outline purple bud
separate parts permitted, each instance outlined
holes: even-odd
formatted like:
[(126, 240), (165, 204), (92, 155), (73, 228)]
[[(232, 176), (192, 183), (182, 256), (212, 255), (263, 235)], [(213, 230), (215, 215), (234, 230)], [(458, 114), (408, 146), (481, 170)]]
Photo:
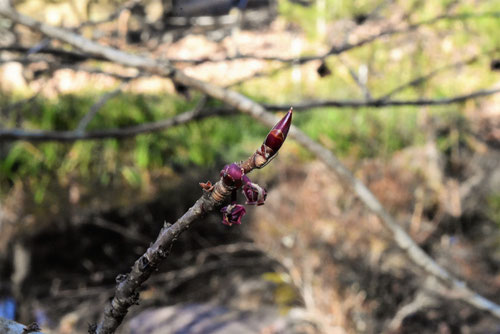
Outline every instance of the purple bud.
[(284, 142), (286, 138), (291, 124), (293, 108), (291, 108), (288, 112), (270, 131), (261, 147), (257, 152), (258, 155), (256, 157), (255, 164), (257, 168), (261, 168), (268, 164), (275, 156), (280, 148)]
[(220, 175), (223, 178), (223, 182), (228, 185), (232, 186), (239, 187), (242, 185), (242, 181), (243, 171), (237, 164), (233, 163), (228, 165), (227, 165), (221, 170)]
[(286, 139), (291, 124), (293, 108), (291, 108), (288, 112), (273, 128), (268, 135), (264, 143), (268, 147), (272, 149), (276, 154)]
[(245, 204), (250, 205), (263, 205), (267, 196), (267, 193), (265, 189), (261, 187), (257, 184), (251, 182), (249, 178), (245, 174), (243, 177), (244, 186), (242, 191), (245, 196), (247, 200)]
[(246, 212), (245, 208), (241, 205), (237, 204), (229, 204), (231, 205), (226, 206), (221, 209), (221, 211), (223, 215), (222, 223), (226, 225), (231, 226), (234, 224), (241, 224), (241, 220), (243, 216), (244, 216)]

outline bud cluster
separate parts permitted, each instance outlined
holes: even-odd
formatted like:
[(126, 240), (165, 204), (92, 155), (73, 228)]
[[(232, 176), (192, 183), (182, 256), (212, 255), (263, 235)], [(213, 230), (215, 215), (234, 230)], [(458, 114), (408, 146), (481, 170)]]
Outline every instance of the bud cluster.
[[(253, 183), (245, 173), (245, 170), (236, 163), (227, 165), (221, 170), (220, 175), (223, 183), (228, 186), (233, 188), (232, 195), (231, 204), (226, 206), (221, 209), (222, 216), (222, 223), (229, 226), (236, 224), (241, 224), (241, 220), (246, 212), (244, 206), (236, 203), (236, 198), (237, 190), (242, 187), (242, 191), (246, 199), (246, 204), (259, 206), (264, 204), (267, 196), (267, 191), (256, 183)], [(262, 145), (253, 156), (253, 164), (255, 168), (261, 168), (268, 164), (276, 155), (286, 138), (291, 124), (292, 116), (292, 107), (288, 112), (270, 131)]]

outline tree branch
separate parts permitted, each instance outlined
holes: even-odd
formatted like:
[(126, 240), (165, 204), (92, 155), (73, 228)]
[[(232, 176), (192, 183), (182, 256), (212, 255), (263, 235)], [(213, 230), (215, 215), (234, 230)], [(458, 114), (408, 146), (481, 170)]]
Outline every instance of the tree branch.
[[(463, 301), (481, 310), (489, 312), (496, 317), (500, 319), (500, 306), (484, 297), (467, 287), (466, 283), (456, 278), (445, 269), (438, 264), (427, 254), (416, 243), (386, 210), (369, 189), (347, 169), (337, 157), (332, 152), (313, 140), (293, 125), (290, 130), (290, 136), (296, 140), (309, 151), (313, 153), (338, 175), (340, 179), (348, 185), (361, 200), (368, 209), (378, 216), (382, 223), (391, 234), (396, 243), (418, 267), (422, 269), (428, 274), (437, 278), (447, 286), (452, 294), (444, 297), (452, 297)], [(272, 115), (266, 112), (258, 112), (257, 107), (254, 116), (267, 124)]]
[(167, 61), (161, 62), (153, 59), (127, 53), (110, 47), (106, 47), (77, 34), (61, 28), (51, 26), (35, 20), (14, 10), (10, 5), (8, 0), (0, 0), (0, 15), (7, 17), (15, 22), (26, 26), (34, 30), (42, 33), (48, 37), (61, 40), (93, 56), (102, 57), (114, 62), (122, 64), (126, 66), (134, 67), (156, 71), (160, 70), (162, 75), (169, 75), (171, 72), (170, 63)]
[[(131, 137), (142, 134), (161, 131), (172, 127), (208, 117), (224, 115), (237, 115), (236, 111), (229, 108), (222, 107), (203, 110), (192, 110), (161, 121), (145, 123), (130, 127), (84, 132), (76, 130), (70, 131), (31, 131), (17, 128), (9, 129), (0, 129), (0, 141), (15, 140), (24, 140), (33, 142), (40, 141), (50, 141), (71, 142), (81, 140), (91, 140), (112, 138), (119, 139)], [(407, 106), (435, 106), (459, 103), (472, 99), (483, 97), (500, 93), (500, 88), (487, 90), (480, 90), (467, 94), (449, 98), (437, 99), (395, 100), (338, 100), (316, 101), (298, 103), (294, 105), (294, 110), (301, 111), (317, 108), (329, 107), (344, 108), (354, 108), (373, 107), (377, 108)], [(231, 105), (229, 101), (240, 104), (255, 103), (249, 99), (239, 100), (234, 98), (231, 90), (228, 94), (219, 92), (220, 88), (210, 85), (206, 87), (200, 85), (198, 89), (202, 92), (206, 89), (212, 92), (213, 96)], [(284, 111), (288, 109), (283, 104), (262, 104), (266, 109), (272, 111)], [(179, 71), (177, 79), (184, 80), (184, 84), (190, 81)]]
[(111, 99), (119, 94), (123, 89), (126, 86), (127, 82), (121, 82), (119, 86), (110, 92), (105, 94), (95, 103), (91, 107), (88, 113), (81, 119), (76, 128), (74, 132), (80, 133), (84, 133), (88, 125), (93, 119), (97, 114), (100, 109)]
[(169, 59), (173, 63), (185, 63), (197, 65), (209, 62), (222, 62), (243, 59), (270, 61), (286, 63), (301, 64), (317, 60), (323, 60), (328, 57), (334, 55), (338, 55), (352, 49), (360, 47), (375, 41), (383, 37), (411, 32), (418, 29), (422, 26), (434, 24), (440, 21), (447, 20), (453, 21), (487, 17), (492, 18), (496, 18), (500, 17), (500, 12), (492, 11), (493, 12), (475, 13), (451, 14), (441, 14), (431, 18), (411, 24), (403, 28), (387, 29), (373, 35), (365, 37), (354, 43), (344, 43), (338, 46), (332, 46), (329, 51), (321, 55), (306, 56), (290, 58), (286, 58), (275, 56), (260, 56), (249, 54), (241, 54), (231, 57), (225, 57), (217, 59), (208, 58), (198, 59)]
[(0, 141), (15, 140), (24, 140), (33, 142), (42, 141), (48, 141), (71, 142), (79, 140), (91, 140), (111, 138), (119, 139), (131, 137), (142, 134), (160, 131), (195, 120), (217, 115), (233, 115), (238, 113), (233, 110), (223, 108), (217, 108), (205, 110), (199, 110), (197, 108), (161, 121), (151, 122), (129, 127), (83, 132), (75, 130), (69, 131), (38, 131), (34, 130), (30, 131), (16, 128), (12, 129), (0, 129)]
[[(494, 88), (490, 89), (484, 89), (461, 95), (446, 98), (430, 99), (400, 100), (385, 100), (382, 98), (368, 101), (362, 100), (330, 100), (314, 101), (294, 103), (294, 110), (300, 111), (301, 110), (327, 107), (346, 108), (354, 108), (373, 107), (377, 108), (388, 107), (413, 106), (435, 106), (461, 103), (468, 100), (484, 97), (496, 94), (500, 92), (500, 88)], [(264, 104), (264, 106), (267, 110), (274, 111), (282, 111), (286, 110), (285, 105), (279, 104)]]
[(19, 53), (26, 55), (39, 54), (45, 54), (57, 57), (65, 61), (77, 62), (81, 62), (90, 59), (106, 61), (107, 59), (103, 57), (99, 56), (91, 56), (78, 52), (72, 51), (56, 48), (48, 47), (44, 47), (40, 49), (35, 52), (30, 52), (34, 48), (30, 47), (26, 47), (18, 45), (9, 45), (5, 46), (0, 46), (0, 51), (3, 51)]
[(421, 84), (429, 80), (439, 74), (443, 72), (451, 69), (460, 67), (465, 65), (469, 65), (478, 61), (479, 58), (484, 56), (493, 54), (500, 50), (499, 48), (496, 48), (483, 53), (475, 55), (466, 59), (458, 61), (454, 63), (445, 65), (430, 72), (421, 76), (412, 79), (394, 88), (387, 93), (377, 99), (380, 100), (387, 100), (398, 93), (410, 87), (416, 86)]
[[(304, 56), (291, 58), (285, 58), (277, 56), (260, 56), (252, 54), (241, 54), (219, 58), (183, 59), (170, 58), (165, 60), (166, 64), (177, 64), (181, 63), (195, 65), (199, 65), (211, 62), (222, 62), (247, 59), (254, 60), (270, 61), (293, 64), (303, 64), (317, 60), (323, 60), (332, 55), (338, 55), (352, 49), (360, 47), (375, 41), (383, 37), (407, 33), (416, 30), (422, 26), (434, 24), (441, 21), (446, 20), (454, 21), (459, 20), (465, 20), (477, 18), (500, 18), (500, 12), (493, 11), (483, 13), (441, 14), (429, 19), (423, 20), (409, 25), (403, 28), (387, 29), (373, 35), (365, 37), (354, 43), (346, 42), (338, 46), (333, 46), (325, 53), (321, 55)], [(37, 51), (37, 53), (44, 53), (66, 58), (76, 61), (82, 61), (90, 59), (101, 60), (117, 61), (115, 57), (124, 56), (117, 54), (108, 57), (100, 52), (92, 52), (90, 49), (91, 45), (85, 46), (78, 42), (77, 34), (72, 34), (68, 31), (61, 35), (53, 34), (52, 27), (46, 25), (40, 22), (40, 29), (38, 29), (32, 19), (17, 12), (13, 13), (19, 17), (17, 18), (7, 16), (8, 6), (6, 11), (2, 11), (2, 6), (0, 3), (0, 14), (6, 16), (15, 21), (37, 30), (45, 34), (66, 42), (90, 54), (84, 54), (77, 52), (54, 48), (44, 48)], [(1, 46), (0, 50), (16, 52), (27, 53), (31, 48), (14, 45), (9, 46)], [(140, 60), (138, 59), (131, 59), (123, 63), (138, 61), (136, 65), (130, 64), (126, 66), (142, 66), (146, 67), (153, 64), (140, 64)], [(95, 24), (91, 22), (90, 25)]]
[[(383, 224), (389, 231), (398, 246), (404, 251), (411, 261), (429, 275), (434, 276), (448, 286), (454, 297), (463, 301), (474, 307), (488, 312), (500, 319), (500, 306), (468, 288), (464, 282), (456, 278), (427, 255), (384, 208), (368, 188), (349, 171), (332, 152), (313, 140), (293, 125), (290, 131), (290, 135), (306, 148), (313, 153), (338, 175), (356, 194), (370, 211), (377, 215)], [(269, 126), (276, 122), (276, 117), (265, 110), (263, 106), (236, 92), (227, 90), (189, 77), (177, 71), (174, 79), (181, 81), (184, 85), (198, 89), (206, 94), (221, 100), (243, 112), (249, 114), (263, 123)]]
[(135, 6), (137, 4), (141, 2), (138, 0), (130, 0), (120, 6), (112, 13), (107, 17), (103, 19), (95, 21), (90, 20), (82, 23), (78, 26), (74, 28), (73, 29), (73, 30), (78, 31), (82, 29), (82, 28), (99, 25), (113, 21), (117, 19), (123, 11), (128, 10), (129, 10)]
[[(113, 333), (120, 324), (131, 306), (137, 303), (139, 298), (138, 290), (141, 286), (159, 266), (163, 259), (167, 257), (173, 244), (182, 232), (188, 229), (193, 222), (203, 217), (208, 213), (219, 207), (229, 199), (231, 195), (239, 186), (230, 173), (229, 177), (221, 172), (221, 178), (215, 185), (207, 184), (202, 185), (203, 194), (187, 212), (172, 225), (165, 223), (156, 240), (134, 264), (130, 272), (126, 275), (119, 275), (116, 279), (118, 284), (116, 288), (114, 297), (106, 307), (104, 313), (104, 317), (95, 330), (95, 334), (106, 334)], [(273, 155), (262, 155), (261, 147), (245, 161), (241, 162), (236, 168), (241, 169), (240, 173), (249, 174), (253, 169), (264, 167), (271, 159)], [(285, 137), (281, 139), (281, 144), (286, 139), (287, 127), (286, 132), (281, 132)], [(266, 139), (264, 146), (273, 132), (271, 132)]]

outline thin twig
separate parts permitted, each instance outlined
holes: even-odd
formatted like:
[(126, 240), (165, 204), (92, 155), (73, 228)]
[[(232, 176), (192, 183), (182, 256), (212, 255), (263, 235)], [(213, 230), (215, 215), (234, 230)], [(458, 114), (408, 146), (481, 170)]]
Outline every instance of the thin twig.
[(118, 87), (111, 91), (105, 94), (95, 103), (91, 107), (89, 111), (80, 121), (75, 129), (75, 132), (80, 133), (84, 133), (88, 125), (93, 119), (97, 114), (102, 107), (111, 99), (119, 94), (128, 83), (129, 82), (121, 82)]
[(5, 51), (19, 53), (31, 56), (35, 54), (44, 54), (53, 56), (61, 58), (65, 61), (80, 62), (85, 61), (90, 59), (97, 60), (106, 61), (107, 59), (103, 57), (97, 56), (90, 56), (79, 52), (61, 49), (60, 48), (44, 47), (33, 52), (34, 47), (26, 47), (18, 45), (10, 45), (6, 46), (0, 46), (0, 51)]
[(0, 58), (0, 64), (15, 62), (20, 64), (27, 65), (34, 63), (42, 62), (47, 62), (49, 66), (45, 69), (41, 70), (40, 74), (41, 73), (49, 72), (61, 69), (70, 69), (76, 71), (81, 71), (86, 72), (90, 74), (100, 74), (115, 78), (122, 81), (129, 81), (140, 78), (146, 76), (152, 75), (141, 70), (137, 75), (130, 76), (132, 75), (127, 76), (112, 72), (104, 71), (100, 69), (66, 63), (58, 63), (56, 64), (51, 62), (46, 59), (38, 59), (30, 57), (31, 58), (14, 58), (10, 59)]
[(96, 217), (98, 218), (93, 219), (89, 224), (111, 231), (121, 235), (126, 238), (136, 242), (140, 242), (142, 243), (148, 239), (136, 231), (130, 231), (125, 227), (116, 223), (107, 220), (100, 217)]
[(111, 47), (105, 47), (98, 43), (85, 38), (80, 35), (64, 29), (48, 25), (35, 20), (16, 11), (11, 7), (8, 0), (0, 0), (0, 15), (4, 16), (18, 23), (40, 32), (49, 37), (63, 41), (79, 49), (84, 52), (88, 53), (93, 57), (103, 57), (107, 59), (121, 64), (126, 66), (135, 67), (152, 71), (161, 71), (158, 74), (169, 76), (172, 72), (172, 69), (168, 61), (159, 61), (149, 58), (131, 54), (121, 51)]
[(355, 71), (343, 58), (344, 57), (339, 57), (340, 62), (345, 66), (346, 66), (351, 77), (364, 95), (365, 101), (371, 101), (372, 99), (372, 95), (369, 90), (366, 84), (366, 82), (363, 82), (359, 76)]
[[(195, 109), (175, 116), (167, 119), (154, 122), (144, 123), (139, 125), (122, 128), (99, 130), (84, 132), (74, 131), (59, 131), (27, 130), (18, 128), (4, 129), (0, 129), (0, 141), (15, 140), (24, 140), (33, 142), (42, 141), (50, 141), (71, 142), (81, 140), (91, 140), (112, 138), (119, 139), (136, 136), (141, 134), (157, 132), (179, 125), (185, 124), (189, 122), (213, 116), (234, 115), (238, 114), (234, 109), (223, 107), (199, 110)], [(294, 110), (301, 111), (324, 107), (351, 108), (374, 107), (376, 108), (406, 106), (435, 106), (459, 103), (469, 100), (496, 94), (500, 92), (500, 88), (497, 89), (481, 90), (470, 93), (449, 98), (437, 99), (399, 100), (374, 100), (370, 101), (360, 100), (335, 100), (303, 102), (294, 105)], [(283, 111), (287, 110), (286, 105), (268, 104), (264, 104), (267, 110), (274, 111)]]
[(128, 10), (129, 10), (134, 6), (141, 2), (138, 0), (131, 0), (120, 6), (112, 13), (107, 17), (103, 19), (94, 21), (91, 20), (83, 22), (78, 26), (72, 29), (73, 30), (78, 31), (82, 29), (82, 28), (99, 25), (103, 24), (108, 23), (117, 19), (123, 11)]
[[(277, 56), (261, 56), (250, 54), (241, 54), (219, 58), (185, 59), (186, 58), (176, 59), (177, 58), (163, 59), (166, 63), (171, 64), (188, 63), (186, 64), (198, 65), (210, 62), (223, 62), (246, 59), (298, 64), (302, 64), (317, 60), (323, 60), (332, 55), (338, 55), (345, 52), (365, 45), (384, 37), (411, 32), (423, 26), (434, 24), (440, 21), (445, 20), (455, 21), (489, 17), (490, 18), (496, 18), (500, 17), (500, 12), (492, 11), (493, 12), (475, 13), (451, 14), (441, 14), (429, 19), (415, 23), (403, 28), (386, 29), (374, 35), (368, 36), (354, 43), (350, 43), (346, 42), (338, 46), (333, 46), (325, 53), (321, 55), (306, 56), (290, 58), (285, 58)], [(84, 54), (77, 52), (53, 48), (45, 48), (37, 52), (44, 53), (67, 58), (77, 61), (82, 61), (90, 59), (101, 60), (110, 60), (115, 57), (109, 58), (104, 55), (86, 50), (89, 54)], [(15, 45), (9, 46), (1, 46), (0, 50), (25, 53), (31, 49), (29, 48)], [(76, 47), (82, 47), (74, 44), (66, 38), (70, 36), (66, 35), (56, 37)], [(35, 24), (28, 20), (26, 20), (22, 23), (35, 29)], [(22, 19), (29, 19), (28, 17), (21, 16)], [(142, 66), (139, 64), (135, 65), (126, 65), (129, 66)], [(0, 14), (2, 14), (2, 8), (0, 8)], [(125, 61), (124, 64), (129, 63), (129, 61)], [(129, 59), (132, 61), (138, 59)], [(44, 25), (43, 28), (49, 27)], [(143, 66), (148, 66), (144, 63)]]
[(233, 57), (226, 57), (215, 59), (210, 58), (196, 59), (168, 59), (172, 63), (187, 63), (197, 65), (209, 62), (221, 62), (244, 59), (271, 61), (286, 63), (301, 64), (317, 60), (323, 60), (328, 57), (333, 55), (337, 55), (345, 52), (365, 45), (384, 37), (406, 33), (416, 30), (422, 26), (434, 24), (440, 21), (446, 20), (453, 21), (487, 17), (492, 18), (496, 18), (500, 17), (500, 12), (492, 11), (493, 12), (475, 13), (451, 14), (441, 14), (429, 19), (408, 25), (408, 27), (383, 30), (377, 34), (366, 37), (354, 43), (344, 43), (338, 46), (332, 46), (329, 51), (321, 55), (306, 56), (290, 58), (286, 58), (275, 56), (260, 56), (249, 54), (240, 54)]
[(484, 56), (493, 54), (499, 50), (497, 47), (484, 53), (470, 57), (466, 59), (458, 61), (454, 63), (445, 65), (430, 72), (421, 76), (412, 79), (394, 88), (382, 96), (377, 99), (380, 100), (387, 100), (398, 93), (410, 87), (416, 86), (421, 84), (429, 80), (439, 74), (445, 71), (467, 65), (477, 62), (479, 58)]
[(171, 291), (186, 281), (192, 279), (201, 274), (224, 268), (227, 273), (230, 267), (257, 267), (259, 264), (263, 266), (266, 265), (270, 266), (271, 265), (276, 266), (277, 263), (271, 258), (264, 258), (257, 259), (255, 258), (233, 258), (226, 260), (221, 260), (195, 264), (190, 266), (186, 266), (180, 269), (169, 271), (161, 275), (157, 275), (148, 282), (152, 284), (162, 282), (167, 282), (166, 286), (162, 286), (162, 288)]
[[(428, 99), (400, 100), (389, 100), (377, 99), (368, 101), (360, 100), (324, 100), (294, 103), (293, 102), (294, 110), (299, 111), (301, 110), (328, 107), (345, 108), (354, 108), (373, 107), (377, 108), (388, 107), (411, 106), (435, 106), (461, 103), (471, 99), (475, 99), (496, 94), (500, 92), (500, 88), (493, 88), (491, 89), (483, 89), (461, 95), (446, 98)], [(272, 111), (283, 111), (287, 109), (285, 104), (264, 104), (266, 109)]]
[(33, 142), (40, 141), (50, 141), (71, 142), (79, 140), (90, 140), (112, 138), (119, 139), (131, 137), (142, 134), (161, 131), (179, 125), (187, 123), (191, 121), (200, 119), (216, 115), (233, 115), (238, 113), (236, 111), (225, 108), (219, 108), (204, 110), (199, 110), (195, 109), (180, 114), (167, 119), (154, 122), (144, 123), (139, 125), (122, 128), (90, 131), (88, 132), (79, 132), (74, 130), (70, 131), (31, 131), (17, 128), (11, 129), (0, 129), (0, 141), (15, 140), (24, 140)]

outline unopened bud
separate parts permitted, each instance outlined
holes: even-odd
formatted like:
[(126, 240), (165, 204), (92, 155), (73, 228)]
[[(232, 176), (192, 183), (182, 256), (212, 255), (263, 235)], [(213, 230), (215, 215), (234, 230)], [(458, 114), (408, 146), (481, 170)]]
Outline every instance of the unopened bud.
[(293, 108), (291, 108), (288, 112), (273, 128), (268, 135), (264, 143), (264, 144), (270, 148), (276, 153), (280, 148), (284, 142), (286, 138), (291, 124)]
[(233, 163), (228, 165), (227, 165), (221, 170), (220, 175), (223, 179), (224, 183), (230, 186), (240, 187), (242, 184), (242, 180), (243, 172), (241, 168), (237, 164)]
[(261, 157), (259, 159), (258, 155), (255, 160), (255, 164), (257, 168), (261, 168), (271, 161), (278, 152), (284, 142), (286, 138), (291, 125), (293, 109), (291, 107), (287, 114), (272, 128), (261, 147), (257, 152)]

